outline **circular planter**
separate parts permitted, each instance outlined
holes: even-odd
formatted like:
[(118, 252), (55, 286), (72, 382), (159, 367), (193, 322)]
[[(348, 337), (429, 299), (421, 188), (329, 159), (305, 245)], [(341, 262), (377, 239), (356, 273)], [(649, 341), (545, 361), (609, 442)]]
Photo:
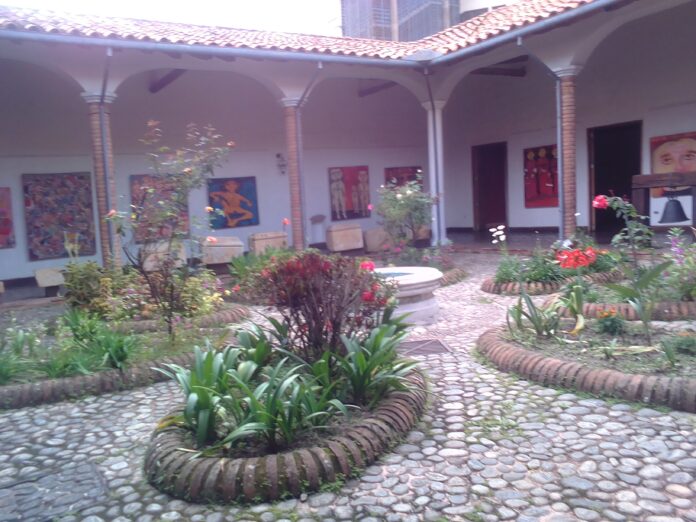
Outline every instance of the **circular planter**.
[(319, 445), (261, 457), (243, 458), (209, 457), (192, 458), (193, 441), (190, 432), (182, 427), (168, 427), (154, 432), (146, 454), (144, 467), (147, 480), (159, 490), (177, 498), (200, 503), (262, 502), (275, 500), (289, 496), (298, 497), (302, 492), (319, 490), (322, 484), (353, 476), (362, 468), (374, 462), (379, 456), (413, 427), (423, 410), (426, 401), (425, 380), (420, 372), (413, 371), (408, 378), (413, 386), (410, 391), (391, 392), (368, 417), (349, 427), (339, 436), (329, 437)]
[(374, 272), (398, 283), (397, 297), (399, 303), (395, 312), (398, 315), (409, 313), (408, 322), (416, 324), (431, 324), (437, 321), (437, 317), (439, 313), (439, 307), (433, 292), (440, 287), (440, 282), (443, 276), (441, 271), (431, 267), (400, 266), (392, 267), (376, 268)]
[(513, 373), (543, 385), (571, 388), (590, 393), (611, 396), (630, 401), (662, 406), (668, 406), (673, 409), (696, 413), (696, 379), (692, 378), (674, 377), (624, 373), (616, 370), (592, 367), (579, 363), (548, 357), (515, 345), (501, 338), (502, 329), (498, 328), (486, 331), (477, 341), (477, 350), (501, 371)]
[[(208, 328), (239, 322), (249, 316), (249, 311), (247, 307), (237, 304), (226, 304), (220, 309), (208, 314), (198, 317), (185, 319), (181, 324), (185, 327), (193, 327)], [(162, 330), (163, 326), (162, 321), (156, 320), (141, 320), (139, 321), (125, 321), (118, 324), (117, 330), (123, 332), (132, 332), (136, 333)]]
[(10, 385), (0, 387), (0, 409), (17, 409), (29, 406), (52, 403), (77, 398), (88, 395), (97, 395), (140, 387), (170, 379), (160, 372), (156, 371), (153, 367), (164, 367), (165, 364), (190, 365), (193, 360), (193, 354), (189, 353), (154, 361), (149, 361), (128, 367), (122, 371), (118, 370), (106, 370), (87, 375), (38, 381), (33, 383)]
[[(557, 292), (565, 285), (575, 279), (574, 277), (568, 277), (559, 281), (551, 282), (538, 282), (522, 283), (516, 282), (496, 283), (494, 277), (488, 277), (482, 282), (481, 289), (484, 292), (503, 295), (520, 295), (522, 288), (528, 295), (540, 295), (549, 294)], [(594, 273), (581, 276), (588, 281), (598, 283), (604, 283), (617, 281), (622, 278), (622, 273), (616, 269), (608, 272)]]
[[(651, 319), (662, 321), (671, 321), (696, 319), (696, 302), (688, 302), (672, 301), (670, 302), (661, 302), (655, 303)], [(627, 303), (585, 303), (583, 306), (583, 316), (591, 318), (595, 318), (604, 312), (614, 311), (623, 318), (630, 321), (636, 321), (640, 320), (635, 310)], [(572, 315), (566, 307), (560, 307), (559, 312), (565, 317), (572, 317)], [(556, 299), (548, 299), (545, 304), (549, 304)]]

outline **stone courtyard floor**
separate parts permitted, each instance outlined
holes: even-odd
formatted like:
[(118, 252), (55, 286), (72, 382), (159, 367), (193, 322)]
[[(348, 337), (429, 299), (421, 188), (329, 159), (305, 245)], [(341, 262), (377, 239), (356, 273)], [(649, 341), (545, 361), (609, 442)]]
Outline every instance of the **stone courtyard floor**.
[(495, 256), (470, 254), (460, 257), (460, 263), (471, 275), (466, 281), (438, 291), (442, 317), (436, 325), (414, 330), (410, 339), (440, 339), (451, 351), (420, 359), (433, 388), (431, 407), (419, 426), (398, 447), (365, 470), (362, 477), (303, 499), (251, 507), (194, 505), (162, 495), (143, 480), (142, 463), (146, 443), (158, 419), (182, 401), (174, 384), (164, 383), (131, 391), (0, 413), (0, 521), (13, 520), (158, 521), (162, 520), (221, 521), (329, 521), (333, 520), (396, 521), (595, 521), (696, 522), (696, 415), (596, 399), (534, 385), (485, 366), (472, 352), (476, 338), (486, 329), (502, 322), (512, 298), (487, 295), (478, 290), (482, 278), (493, 271)]

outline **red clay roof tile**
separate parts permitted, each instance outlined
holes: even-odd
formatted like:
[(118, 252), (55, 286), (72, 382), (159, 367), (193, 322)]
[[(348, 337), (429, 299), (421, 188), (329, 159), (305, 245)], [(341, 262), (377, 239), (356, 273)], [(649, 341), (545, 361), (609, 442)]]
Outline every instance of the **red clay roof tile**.
[(417, 51), (434, 50), (444, 54), (474, 45), (494, 36), (596, 1), (592, 0), (523, 0), (518, 3), (498, 8), (433, 35), (414, 42), (401, 42), (262, 31), (110, 17), (0, 6), (0, 31), (36, 32), (89, 37), (219, 47), (293, 51), (373, 58), (403, 58)]

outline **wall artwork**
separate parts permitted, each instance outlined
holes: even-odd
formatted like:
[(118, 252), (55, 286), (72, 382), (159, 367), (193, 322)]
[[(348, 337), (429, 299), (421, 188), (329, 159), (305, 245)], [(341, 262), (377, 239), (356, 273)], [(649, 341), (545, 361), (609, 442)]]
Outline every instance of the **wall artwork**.
[(333, 221), (370, 217), (370, 199), (369, 170), (367, 166), (358, 166), (354, 167), (334, 167), (328, 169), (331, 207), (331, 216)]
[[(152, 230), (142, 224), (153, 222), (153, 218), (158, 210), (158, 201), (171, 198), (174, 188), (171, 182), (164, 176), (158, 176), (146, 174), (130, 175), (131, 207), (139, 213), (138, 220), (139, 225), (135, 230), (135, 243), (141, 243), (159, 238), (164, 239), (171, 235), (171, 227)], [(188, 205), (179, 214), (179, 225), (184, 232), (189, 233), (189, 226)]]
[(260, 225), (260, 220), (257, 195), (256, 178), (252, 177), (220, 178), (208, 179), (208, 196), (209, 204), (215, 211), (209, 214), (211, 228), (216, 229), (233, 228)]
[[(409, 182), (418, 181), (422, 174), (422, 167), (395, 167), (385, 168), (385, 184), (393, 183), (397, 186), (402, 186)], [(421, 189), (422, 187), (422, 178), (421, 180)]]
[[(651, 174), (696, 172), (696, 132), (685, 133), (654, 137), (650, 139), (651, 161)], [(690, 187), (659, 187), (651, 189), (650, 214), (651, 225), (666, 226), (677, 224), (688, 224), (692, 222), (692, 216), (689, 216), (692, 206), (692, 198), (690, 194)], [(668, 215), (685, 217), (683, 221), (666, 221)], [(666, 205), (671, 206), (671, 211), (665, 216)]]
[(11, 199), (11, 189), (7, 187), (0, 187), (0, 249), (11, 248), (15, 247), (15, 240), (12, 216)]
[(558, 181), (557, 148), (555, 144), (546, 146), (536, 147), (524, 149), (524, 188), (525, 208), (558, 207)]
[(22, 174), (22, 180), (29, 261), (67, 257), (66, 243), (77, 243), (79, 256), (84, 256), (96, 254), (95, 227), (92, 199), (91, 177), (90, 173), (61, 173), (59, 174)]

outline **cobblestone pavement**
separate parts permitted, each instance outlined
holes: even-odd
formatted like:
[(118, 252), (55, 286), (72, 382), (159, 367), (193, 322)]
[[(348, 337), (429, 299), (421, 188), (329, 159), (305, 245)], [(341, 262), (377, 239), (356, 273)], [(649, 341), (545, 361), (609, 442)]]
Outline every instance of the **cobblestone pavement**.
[(413, 339), (440, 338), (452, 352), (429, 356), (421, 362), (430, 376), (433, 394), (430, 412), (404, 442), (365, 471), (362, 477), (304, 499), (250, 507), (195, 505), (169, 498), (145, 483), (141, 467), (146, 443), (157, 419), (182, 400), (174, 385), (167, 383), (121, 393), (3, 413), (0, 417), (0, 520), (98, 520), (138, 521), (185, 520), (210, 522), (227, 520), (262, 521), (358, 520), (369, 521), (492, 521), (503, 520), (559, 522), (576, 520), (595, 521), (696, 522), (696, 416), (583, 397), (518, 380), (479, 363), (470, 351), (476, 338), (485, 329), (503, 320), (505, 308), (513, 299), (486, 295), (477, 290), (482, 276), (492, 271), (494, 257), (473, 254), (460, 260), (472, 275), (464, 282), (438, 291), (443, 313), (439, 324), (413, 331)]

